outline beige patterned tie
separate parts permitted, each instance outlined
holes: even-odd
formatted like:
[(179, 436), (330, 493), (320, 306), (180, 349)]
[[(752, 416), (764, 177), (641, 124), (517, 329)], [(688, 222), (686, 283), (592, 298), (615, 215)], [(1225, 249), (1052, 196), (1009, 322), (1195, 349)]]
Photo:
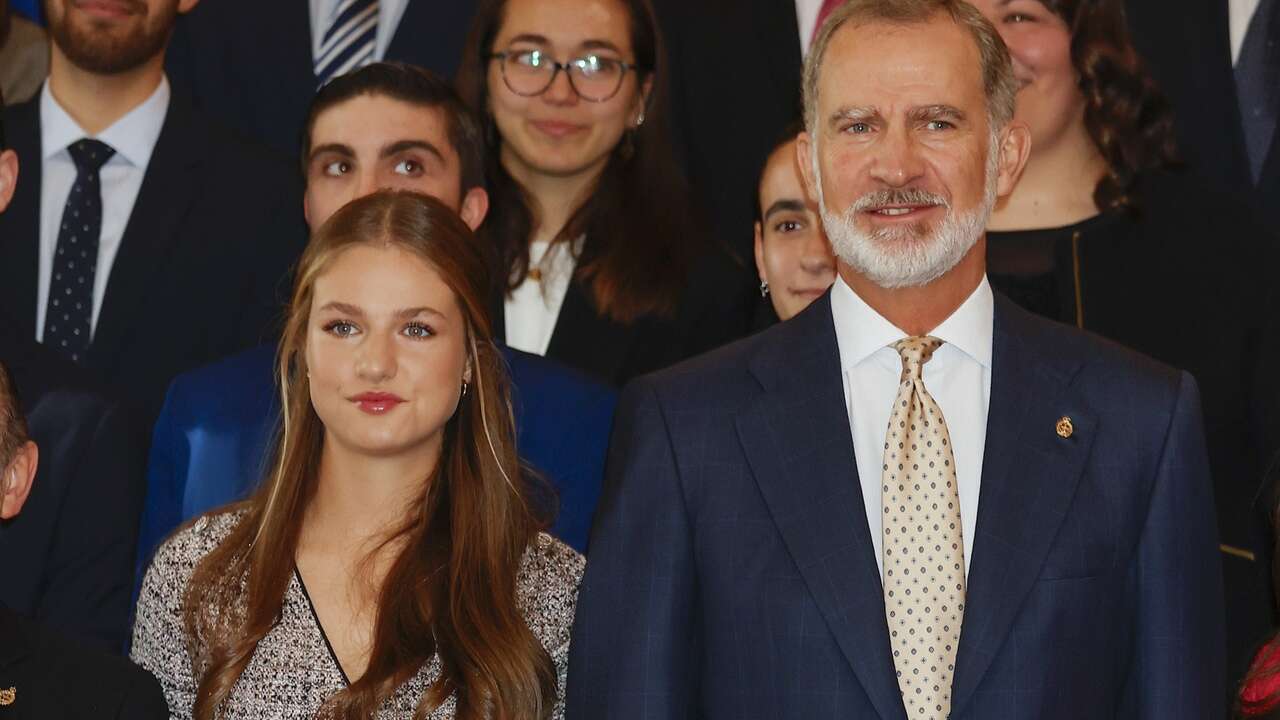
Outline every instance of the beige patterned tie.
[(886, 615), (895, 667), (908, 718), (938, 720), (947, 719), (951, 708), (951, 687), (965, 601), (964, 553), (956, 474), (950, 439), (942, 412), (923, 385), (922, 368), (943, 341), (932, 337), (908, 337), (892, 345), (902, 358), (901, 386), (891, 414), (885, 446), (882, 487), (883, 525), (883, 565)]

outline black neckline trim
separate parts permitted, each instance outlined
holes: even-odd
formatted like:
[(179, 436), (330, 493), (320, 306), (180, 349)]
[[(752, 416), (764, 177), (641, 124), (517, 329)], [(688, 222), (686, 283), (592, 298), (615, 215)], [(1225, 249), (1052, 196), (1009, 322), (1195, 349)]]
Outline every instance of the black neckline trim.
[(314, 604), (295, 561), (293, 568), (295, 577), (306, 601), (316, 627), (323, 641), (334, 666), (338, 671), (346, 687), (350, 687), (352, 683), (337, 656), (316, 611)]

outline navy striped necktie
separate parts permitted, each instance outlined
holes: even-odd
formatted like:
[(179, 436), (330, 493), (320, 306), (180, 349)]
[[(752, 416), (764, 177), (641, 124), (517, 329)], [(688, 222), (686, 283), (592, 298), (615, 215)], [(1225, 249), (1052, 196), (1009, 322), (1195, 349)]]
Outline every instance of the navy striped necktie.
[(340, 0), (336, 6), (328, 24), (314, 65), (318, 86), (323, 86), (334, 78), (356, 69), (375, 60), (379, 10), (379, 0)]

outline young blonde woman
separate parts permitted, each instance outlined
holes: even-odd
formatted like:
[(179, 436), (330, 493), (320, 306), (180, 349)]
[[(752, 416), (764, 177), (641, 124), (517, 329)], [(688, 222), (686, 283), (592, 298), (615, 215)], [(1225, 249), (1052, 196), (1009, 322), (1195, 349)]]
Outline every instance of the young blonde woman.
[(575, 551), (539, 531), (546, 523), (534, 514), (514, 446), (507, 385), (485, 310), (489, 276), (471, 232), (454, 213), (434, 199), (412, 193), (383, 191), (352, 202), (319, 228), (301, 261), (278, 361), (283, 419), (273, 472), (248, 501), (203, 516), (162, 544), (147, 574), (138, 607), (132, 658), (159, 678), (175, 718), (560, 718), (570, 628), (583, 561)]

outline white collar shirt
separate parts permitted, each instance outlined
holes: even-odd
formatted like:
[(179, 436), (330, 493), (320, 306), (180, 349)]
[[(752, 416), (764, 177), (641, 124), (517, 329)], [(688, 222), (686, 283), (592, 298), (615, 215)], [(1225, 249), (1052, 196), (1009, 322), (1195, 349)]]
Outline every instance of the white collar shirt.
[[(943, 412), (955, 456), (966, 574), (971, 561), (976, 524), (990, 394), (994, 311), (994, 297), (986, 277), (957, 310), (929, 334), (944, 341), (922, 369), (924, 386)], [(900, 356), (890, 345), (908, 335), (871, 308), (838, 276), (831, 292), (831, 304), (859, 480), (877, 563), (883, 573), (882, 497), (881, 485), (884, 448), (892, 407), (899, 390), (902, 367)]]
[(116, 151), (99, 172), (103, 213), (94, 283), (90, 330), (95, 331), (112, 269), (170, 105), (171, 91), (166, 77), (148, 98), (96, 136), (85, 131), (56, 100), (47, 82), (42, 89), (39, 108), (42, 145), (42, 160), (37, 298), (36, 339), (42, 341), (55, 252), (64, 209), (77, 175), (77, 169), (68, 149), (71, 144), (86, 138), (97, 139)]
[(1228, 0), (1229, 32), (1232, 62), (1233, 66), (1238, 63), (1246, 36), (1250, 25), (1261, 0)]
[[(379, 0), (379, 13), (375, 55), (375, 60), (380, 61), (384, 59), (401, 20), (409, 0)], [(309, 0), (310, 23), (312, 43), (312, 58), (318, 58), (323, 39), (335, 10), (343, 0)]]

